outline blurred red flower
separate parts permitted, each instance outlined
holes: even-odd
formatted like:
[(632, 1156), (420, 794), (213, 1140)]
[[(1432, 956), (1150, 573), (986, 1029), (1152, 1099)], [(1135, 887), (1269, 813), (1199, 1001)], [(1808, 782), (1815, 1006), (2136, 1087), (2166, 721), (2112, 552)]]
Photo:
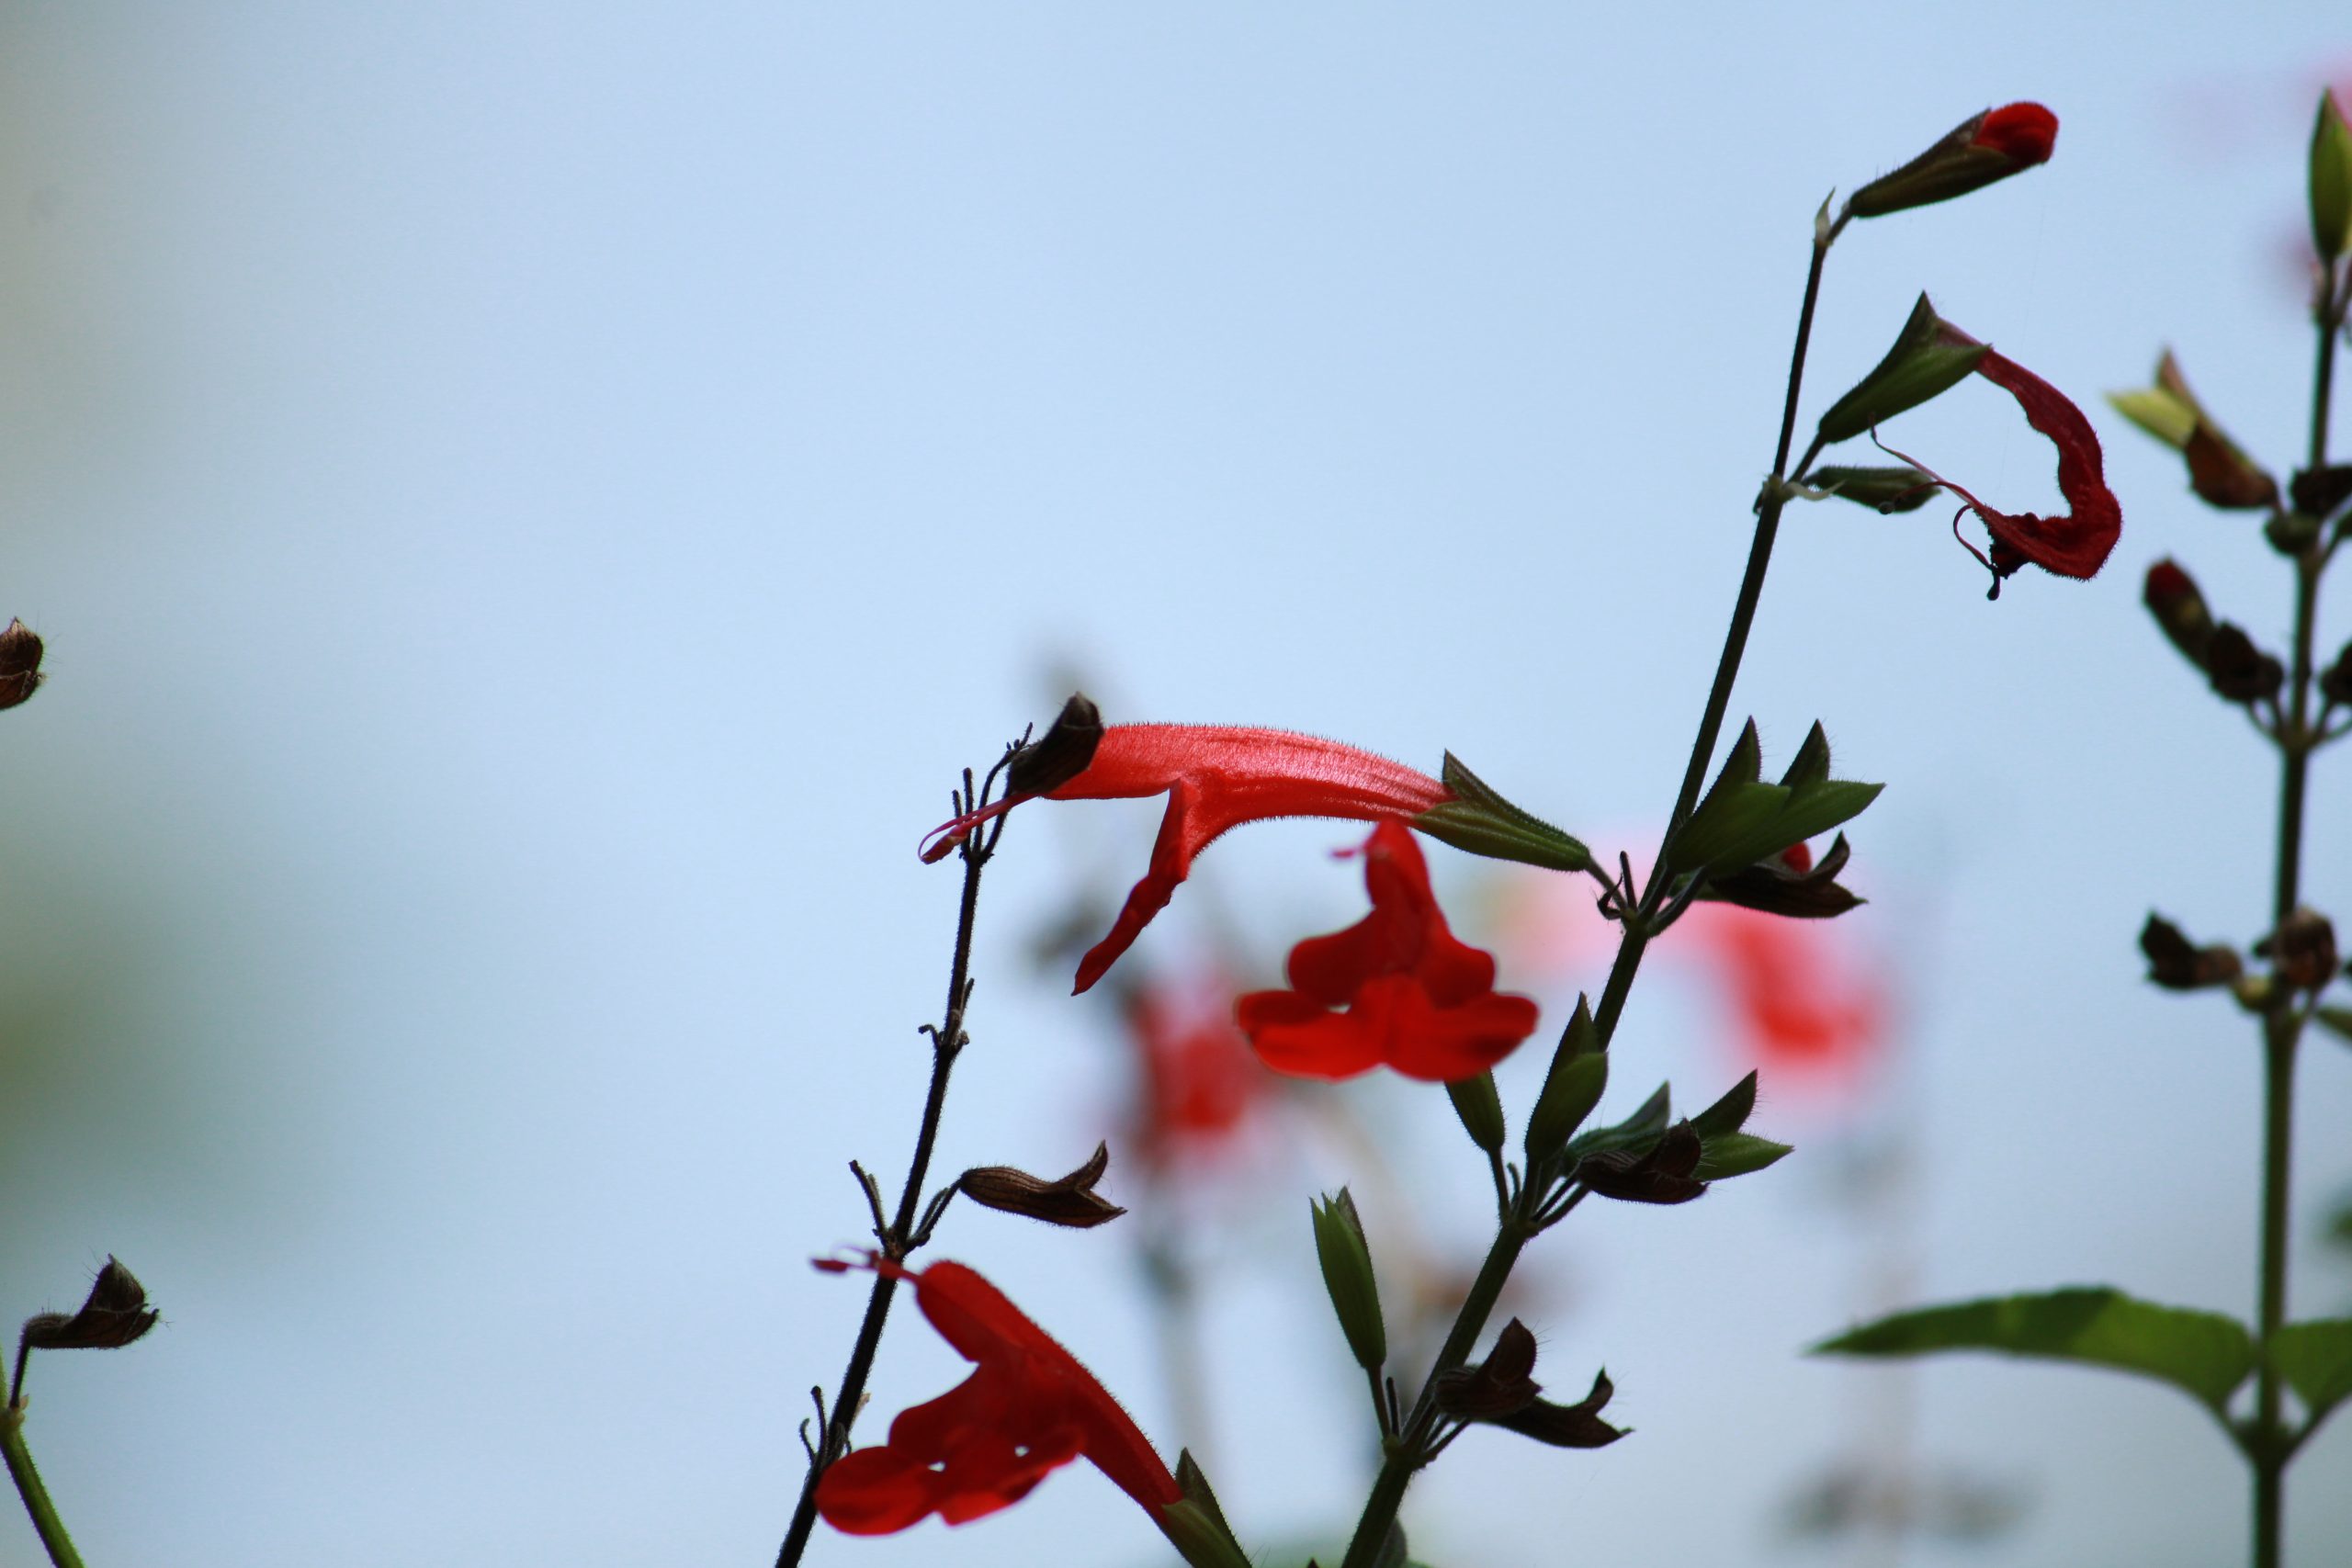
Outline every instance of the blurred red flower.
[(1233, 1022), (1230, 989), (1209, 982), (1197, 999), (1163, 984), (1138, 987), (1127, 1000), (1127, 1023), (1139, 1055), (1139, 1101), (1134, 1115), (1137, 1151), (1146, 1161), (1161, 1166), (1183, 1154), (1221, 1147), (1238, 1132), (1265, 1095), (1270, 1083)]
[[(977, 1369), (965, 1382), (937, 1399), (909, 1408), (892, 1420), (887, 1443), (843, 1454), (824, 1472), (816, 1493), (820, 1517), (847, 1534), (895, 1533), (936, 1512), (947, 1524), (960, 1524), (1001, 1509), (1023, 1498), (1050, 1470), (1083, 1455), (1160, 1523), (1161, 1508), (1182, 1499), (1176, 1481), (1131, 1418), (1084, 1367), (975, 1270), (942, 1260), (918, 1272), (876, 1257), (869, 1267), (913, 1283), (922, 1314)], [(835, 1270), (850, 1265), (820, 1263)]]
[(1410, 832), (1396, 822), (1383, 822), (1363, 849), (1372, 910), (1363, 920), (1343, 931), (1302, 942), (1292, 950), (1286, 969), (1292, 988), (1246, 994), (1237, 1005), (1237, 1021), (1267, 1067), (1294, 1076), (1342, 1079), (1383, 1064), (1423, 1081), (1452, 1081), (1482, 1073), (1508, 1055), (1535, 1029), (1539, 1010), (1531, 998), (1494, 992), (1494, 959), (1453, 938), (1430, 888), (1426, 864)]
[[(1136, 724), (1104, 728), (1087, 768), (1044, 795), (1053, 799), (1135, 798), (1167, 793), (1170, 800), (1145, 875), (1135, 886), (1108, 934), (1081, 959), (1073, 991), (1085, 992), (1123, 954), (1187, 875), (1193, 857), (1224, 832), (1248, 822), (1283, 817), (1322, 817), (1380, 822), (1407, 820), (1454, 797), (1443, 784), (1405, 765), (1344, 744), (1278, 729), (1204, 725)], [(978, 825), (1033, 796), (1015, 795), (933, 829), (922, 852), (926, 862), (939, 859)]]
[(1817, 1073), (1847, 1073), (1862, 1066), (1884, 1039), (1884, 998), (1877, 987), (1832, 964), (1826, 935), (1818, 926), (1727, 906), (1694, 910), (1678, 924), (1720, 977), (1749, 1055), (1759, 1067)]

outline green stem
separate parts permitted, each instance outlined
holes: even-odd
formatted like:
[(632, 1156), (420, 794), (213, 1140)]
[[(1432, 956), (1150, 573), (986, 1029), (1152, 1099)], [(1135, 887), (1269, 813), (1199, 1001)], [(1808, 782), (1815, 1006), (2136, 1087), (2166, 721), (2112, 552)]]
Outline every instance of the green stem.
[[(2258, 1325), (2262, 1355), (2256, 1364), (2256, 1404), (2249, 1451), (2254, 1469), (2252, 1559), (2255, 1568), (2278, 1568), (2282, 1555), (2285, 1472), (2292, 1450), (2281, 1419), (2281, 1382), (2267, 1352), (2286, 1320), (2296, 1059), (2302, 1021), (2290, 993), (2280, 990), (2265, 1017), (2264, 1129)], [(2274, 900), (2274, 931), (2298, 908), (2310, 756), (2316, 739), (2310, 726), (2317, 592), (2326, 552), (2317, 542), (2296, 559), (2296, 606), (2289, 708), (2279, 726), (2281, 776)], [(2333, 288), (2318, 314), (2318, 336), (2308, 468), (2318, 470), (2326, 461), (2335, 344), (2343, 319)]]
[[(1729, 626), (1684, 778), (1653, 873), (1653, 891), (1661, 886), (1667, 846), (1690, 815), (1720, 732), (1760, 596), (1786, 496), (1783, 490), (1811, 332), (1827, 252), (1846, 220), (1828, 223), (1826, 215), (1816, 230), (1792, 357), (1771, 478), (1758, 505), (1755, 533)], [(1340, 1568), (1371, 1568), (1395, 1521), (1411, 1477), (1419, 1466), (1419, 1437), (1430, 1415), (1438, 1376), (1465, 1363), (1532, 1232), (1523, 1220), (1544, 1199), (1531, 1170), (1521, 1214), (1506, 1216), (1429, 1374), (1401, 1438), (1391, 1443)], [(1635, 979), (1650, 934), (1637, 911), (1628, 910), (1618, 952), (1593, 1020), (1606, 1050)], [(1566, 1031), (1555, 1054), (1568, 1047)]]
[(40, 1477), (23, 1437), (24, 1406), (17, 1404), (0, 1409), (0, 1455), (5, 1455), (6, 1467), (54, 1568), (82, 1568), (82, 1561)]

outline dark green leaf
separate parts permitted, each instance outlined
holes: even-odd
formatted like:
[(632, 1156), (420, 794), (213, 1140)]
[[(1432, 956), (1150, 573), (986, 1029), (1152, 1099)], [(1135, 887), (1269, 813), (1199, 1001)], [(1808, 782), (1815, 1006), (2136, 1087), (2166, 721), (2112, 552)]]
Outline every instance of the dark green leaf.
[(1630, 1117), (1616, 1124), (1587, 1132), (1570, 1141), (1563, 1152), (1564, 1163), (1572, 1168), (1578, 1161), (1592, 1155), (1626, 1150), (1643, 1150), (1653, 1145), (1667, 1126), (1670, 1113), (1670, 1086), (1664, 1084)]
[(1752, 1112), (1757, 1096), (1758, 1074), (1752, 1070), (1717, 1101), (1690, 1120), (1691, 1130), (1704, 1141), (1739, 1131)]
[(1457, 796), (1413, 818), (1410, 826), (1467, 852), (1570, 872), (1588, 870), (1594, 864), (1588, 848), (1580, 840), (1513, 805), (1475, 775), (1449, 752), (1442, 762), (1442, 780)]
[(2243, 1325), (2225, 1315), (2147, 1303), (2108, 1287), (2078, 1287), (1924, 1309), (1893, 1315), (1815, 1346), (1815, 1352), (1871, 1356), (1906, 1356), (1943, 1350), (1983, 1350), (2109, 1367), (2170, 1382), (2190, 1393), (2221, 1416), (2228, 1397), (2245, 1380), (2255, 1362), (2254, 1342)]
[(1792, 1151), (1792, 1146), (1742, 1133), (1733, 1133), (1705, 1141), (1702, 1155), (1691, 1176), (1701, 1181), (1713, 1181), (1753, 1173), (1774, 1164)]
[(2293, 1324), (2283, 1326), (2271, 1341), (2269, 1354), (2273, 1365), (2304, 1404), (2313, 1427), (2338, 1404), (2352, 1394), (2352, 1319), (2331, 1319)]

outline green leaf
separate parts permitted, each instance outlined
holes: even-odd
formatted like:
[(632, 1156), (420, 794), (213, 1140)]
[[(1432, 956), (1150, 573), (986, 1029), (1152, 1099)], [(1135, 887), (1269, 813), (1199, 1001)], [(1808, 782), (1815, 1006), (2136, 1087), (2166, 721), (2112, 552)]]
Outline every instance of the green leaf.
[(1727, 867), (1750, 865), (1792, 845), (1838, 828), (1864, 811), (1883, 789), (1883, 784), (1825, 779), (1795, 790), (1779, 813), (1747, 837), (1736, 842), (1717, 858)]
[(1410, 827), (1470, 853), (1569, 872), (1588, 870), (1594, 865), (1589, 848), (1578, 840), (1515, 806), (1487, 785), (1449, 752), (1444, 757), (1441, 779), (1456, 796), (1410, 819)]
[(1922, 1309), (1881, 1319), (1815, 1346), (1814, 1352), (1869, 1356), (1906, 1356), (1942, 1350), (1983, 1350), (2109, 1367), (2170, 1382), (2193, 1395), (2226, 1421), (2224, 1404), (2254, 1367), (2255, 1343), (2242, 1324), (2223, 1315), (2145, 1303), (2109, 1287), (2077, 1287)]
[(1792, 1146), (1742, 1133), (1729, 1133), (1704, 1140), (1701, 1159), (1690, 1174), (1696, 1180), (1708, 1181), (1725, 1179), (1761, 1170), (1792, 1152)]
[(2315, 1427), (2337, 1404), (2352, 1396), (2352, 1319), (2328, 1319), (2285, 1325), (2270, 1341), (2269, 1355), (2273, 1367), (2301, 1399), (2309, 1413), (2310, 1427)]
[[(1673, 840), (1668, 855), (1669, 870), (1679, 872), (1697, 870), (1719, 863), (1730, 864), (1734, 852), (1744, 843), (1770, 835), (1792, 797), (1792, 792), (1780, 784), (1743, 783), (1712, 795)], [(1752, 863), (1753, 857), (1738, 864)]]
[(1670, 1086), (1664, 1084), (1630, 1117), (1616, 1124), (1587, 1132), (1570, 1141), (1561, 1154), (1565, 1168), (1572, 1169), (1578, 1161), (1590, 1155), (1624, 1150), (1642, 1150), (1653, 1146), (1667, 1126), (1670, 1113)]
[(2352, 1043), (2352, 1008), (2334, 1006), (2322, 1006), (2314, 1010), (2313, 1017), (2322, 1026), (2347, 1043)]
[(1198, 1503), (1186, 1499), (1162, 1506), (1159, 1511), (1159, 1527), (1189, 1568), (1250, 1568), (1248, 1559), (1232, 1539), (1222, 1519)]
[(1824, 727), (1816, 719), (1780, 781), (1781, 784), (1797, 792), (1806, 786), (1826, 782), (1829, 779), (1832, 762), (1831, 750)]

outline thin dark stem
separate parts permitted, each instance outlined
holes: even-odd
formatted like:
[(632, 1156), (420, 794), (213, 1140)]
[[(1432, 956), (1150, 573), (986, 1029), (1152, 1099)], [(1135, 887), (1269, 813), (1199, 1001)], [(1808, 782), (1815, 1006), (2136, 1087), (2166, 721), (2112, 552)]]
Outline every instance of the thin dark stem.
[[(1002, 829), (1002, 818), (984, 840), (977, 832), (961, 852), (966, 870), (942, 1025), (933, 1032), (933, 1058), (928, 1091), (909, 1171), (884, 1249), (895, 1261), (907, 1254), (939, 1129), (952, 1066), (964, 1043), (962, 1028), (970, 988), (969, 964), (981, 873)], [(899, 1281), (888, 1275), (877, 1274), (816, 1457), (809, 1466), (777, 1562), (777, 1568), (793, 1568), (804, 1552), (816, 1519), (816, 1490), (825, 1470), (845, 1452)]]
[[(2283, 988), (2264, 1018), (2264, 1128), (2258, 1312), (2259, 1339), (2266, 1351), (2286, 1322), (2296, 1061), (2303, 1018)], [(2317, 592), (2326, 551), (2317, 541), (2297, 558), (2294, 636), (2288, 709), (2276, 727), (2282, 764), (2273, 907), (2274, 931), (2290, 917), (2301, 903), (2301, 875), (2310, 756), (2318, 740), (2311, 723)], [(2255, 1568), (2278, 1568), (2282, 1554), (2285, 1471), (2293, 1448), (2283, 1425), (2280, 1378), (2267, 1353), (2257, 1359), (2256, 1400), (2249, 1451), (2254, 1469), (2252, 1559)], [(2326, 463), (2336, 340), (2343, 318), (2337, 293), (2331, 286), (2317, 314), (2318, 333), (2308, 466), (2315, 471)]]
[[(1758, 506), (1756, 529), (1735, 608), (1681, 788), (1658, 854), (1650, 893), (1663, 893), (1667, 849), (1692, 811), (1726, 711), (1758, 604), (1786, 495), (1783, 483), (1792, 441), (1803, 374), (1827, 252), (1845, 219), (1830, 225), (1826, 217), (1816, 230), (1792, 357), (1772, 472)], [(1529, 1221), (1545, 1197), (1532, 1169), (1521, 1193), (1521, 1212), (1506, 1216), (1425, 1382), (1412, 1416), (1388, 1451), (1347, 1551), (1341, 1568), (1371, 1568), (1392, 1526), (1411, 1477), (1430, 1456), (1418, 1450), (1417, 1436), (1430, 1414), (1438, 1376), (1466, 1362), (1522, 1249), (1536, 1229)], [(1605, 1050), (1628, 998), (1650, 936), (1650, 898), (1644, 897), (1641, 908), (1624, 910), (1620, 947), (1593, 1020)], [(1555, 1056), (1569, 1043), (1565, 1030)]]
[(19, 1403), (0, 1408), (0, 1456), (5, 1456), (6, 1466), (54, 1568), (82, 1568), (82, 1562), (40, 1477), (23, 1437), (24, 1408)]

